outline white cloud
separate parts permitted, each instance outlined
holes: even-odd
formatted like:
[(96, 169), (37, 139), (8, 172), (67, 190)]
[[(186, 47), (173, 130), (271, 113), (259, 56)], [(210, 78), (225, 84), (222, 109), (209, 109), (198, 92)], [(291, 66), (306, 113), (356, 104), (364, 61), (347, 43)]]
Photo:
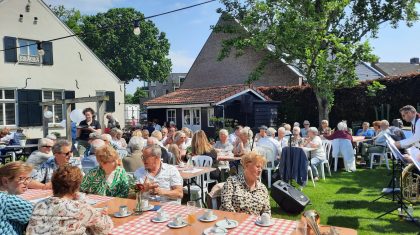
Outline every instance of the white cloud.
[(82, 13), (87, 14), (94, 14), (98, 12), (105, 12), (109, 9), (115, 7), (116, 7), (117, 3), (121, 2), (123, 0), (43, 0), (45, 1), (47, 5), (57, 6), (58, 5), (63, 5), (67, 8), (74, 8), (80, 10)]
[(172, 72), (188, 72), (193, 63), (195, 59), (195, 58), (190, 55), (185, 51), (170, 51), (169, 54), (169, 58), (171, 59), (172, 63)]

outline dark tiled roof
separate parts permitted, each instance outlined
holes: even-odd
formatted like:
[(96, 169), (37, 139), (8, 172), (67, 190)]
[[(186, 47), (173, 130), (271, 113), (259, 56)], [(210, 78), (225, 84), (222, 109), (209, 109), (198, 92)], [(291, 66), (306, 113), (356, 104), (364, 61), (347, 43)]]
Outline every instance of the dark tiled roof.
[[(234, 48), (229, 56), (220, 61), (218, 59), (224, 40), (232, 39), (236, 35), (220, 32), (212, 31), (190, 69), (181, 87), (186, 89), (211, 87), (231, 85), (242, 84), (246, 84), (250, 74), (254, 71), (262, 60), (269, 53), (269, 50), (258, 51), (250, 48), (244, 50), (242, 56), (234, 56), (237, 52)], [(294, 70), (279, 60), (274, 60), (267, 64), (264, 72), (258, 80), (252, 82), (252, 85), (257, 86), (299, 85), (300, 77)], [(222, 15), (216, 25), (229, 25), (241, 31), (245, 30), (236, 21), (224, 19)]]
[(234, 85), (214, 87), (204, 88), (179, 89), (174, 92), (165, 95), (148, 101), (143, 104), (149, 106), (171, 105), (194, 104), (203, 104), (216, 103), (221, 101), (238, 93), (248, 89), (252, 89), (267, 100), (272, 100), (252, 86), (240, 84), (241, 85)]
[(415, 64), (399, 62), (381, 62), (373, 64), (373, 67), (384, 73), (386, 75), (391, 75), (389, 76), (395, 75), (399, 75), (403, 74), (420, 72), (420, 66), (419, 64)]

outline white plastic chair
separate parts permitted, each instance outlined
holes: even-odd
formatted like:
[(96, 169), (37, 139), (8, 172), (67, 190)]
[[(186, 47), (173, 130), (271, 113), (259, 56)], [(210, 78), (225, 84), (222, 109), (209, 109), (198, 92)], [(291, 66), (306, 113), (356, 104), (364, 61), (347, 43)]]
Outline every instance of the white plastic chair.
[(326, 154), (326, 160), (324, 160), (320, 166), (321, 170), (321, 175), (324, 181), (325, 179), (325, 171), (324, 169), (326, 166), (329, 174), (329, 176), (331, 176), (331, 172), (329, 162), (330, 155), (331, 151), (331, 147), (332, 145), (331, 141), (327, 140), (323, 140), (322, 143), (323, 148)]
[(388, 170), (390, 169), (389, 164), (388, 158), (388, 154), (390, 154), (388, 148), (384, 148), (382, 152), (378, 153), (371, 153), (369, 154), (370, 158), (370, 169), (372, 169), (373, 165), (373, 161), (375, 156), (379, 156), (380, 160), (379, 161), (379, 166), (383, 165), (382, 164), (382, 159), (386, 160), (385, 161), (386, 166)]
[[(210, 173), (206, 173), (205, 175), (200, 175), (196, 177), (195, 178), (195, 182), (199, 185), (190, 185), (190, 192), (192, 197), (191, 198), (195, 199), (200, 198), (208, 193), (208, 183), (210, 179)], [(194, 165), (194, 166), (201, 167), (210, 167), (212, 166), (213, 160), (211, 157), (203, 155), (200, 155), (192, 157), (192, 161)], [(187, 186), (184, 186), (183, 189), (184, 193), (187, 194), (188, 190)], [(197, 201), (199, 202), (200, 207), (204, 206), (202, 204), (202, 200)], [(201, 195), (201, 189), (200, 187), (204, 188), (203, 189), (203, 195)], [(203, 184), (200, 183), (203, 182)], [(203, 176), (203, 181), (202, 179)]]
[(311, 166), (308, 166), (308, 171), (307, 180), (308, 182), (308, 177), (310, 176), (314, 187), (315, 187), (315, 183), (312, 170)]
[(267, 161), (266, 165), (264, 166), (264, 170), (267, 170), (267, 174), (268, 188), (271, 188), (271, 178), (272, 172), (275, 168), (275, 163), (274, 165), (275, 157), (274, 150), (266, 146), (258, 146), (254, 149), (256, 149), (256, 151), (265, 157)]

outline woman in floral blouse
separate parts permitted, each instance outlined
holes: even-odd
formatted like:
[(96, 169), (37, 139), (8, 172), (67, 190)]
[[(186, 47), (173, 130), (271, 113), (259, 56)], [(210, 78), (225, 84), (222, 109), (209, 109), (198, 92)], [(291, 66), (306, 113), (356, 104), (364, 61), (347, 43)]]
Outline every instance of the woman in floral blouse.
[(113, 223), (111, 219), (107, 214), (108, 210), (99, 211), (88, 204), (85, 201), (79, 200), (79, 195), (78, 193), (83, 176), (79, 168), (68, 165), (64, 165), (54, 172), (52, 178), (53, 197), (51, 197), (39, 202), (35, 205), (33, 213), (26, 231), (27, 235), (46, 234), (109, 234), (113, 227)]
[(258, 180), (261, 174), (264, 165), (266, 161), (264, 157), (255, 152), (251, 152), (244, 155), (241, 160), (244, 170), (243, 174), (241, 174), (229, 177), (225, 183), (222, 191), (221, 200), (222, 204), (220, 208), (222, 210), (233, 212), (244, 213), (255, 215), (260, 215), (263, 213), (271, 213), (271, 209), (269, 201), (269, 196), (267, 188)]
[(125, 198), (128, 197), (129, 187), (129, 181), (128, 176), (125, 170), (117, 164), (119, 157), (117, 153), (111, 146), (106, 146), (99, 149), (95, 152), (99, 167), (94, 168), (88, 172), (86, 176), (83, 179), (81, 186), (81, 191), (88, 193), (108, 196), (115, 197), (121, 197)]
[(26, 164), (21, 162), (12, 162), (0, 167), (0, 234), (17, 235), (23, 234), (23, 233), (32, 213), (33, 207), (31, 203), (15, 195), (24, 193), (27, 189), (27, 185), (31, 180), (32, 166)]

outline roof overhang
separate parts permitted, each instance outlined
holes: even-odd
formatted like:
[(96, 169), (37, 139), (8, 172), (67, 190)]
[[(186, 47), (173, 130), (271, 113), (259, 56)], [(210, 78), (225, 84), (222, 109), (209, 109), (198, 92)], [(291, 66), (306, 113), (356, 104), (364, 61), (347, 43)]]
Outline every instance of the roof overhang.
[(246, 89), (238, 93), (236, 93), (236, 94), (226, 98), (214, 104), (216, 105), (220, 105), (226, 102), (227, 101), (242, 95), (248, 92), (250, 92), (257, 96), (259, 98), (264, 101), (267, 101), (267, 99), (254, 90), (249, 88), (247, 89)]
[(207, 103), (203, 104), (171, 104), (163, 105), (165, 104), (153, 106), (147, 106), (147, 109), (160, 109), (164, 108), (168, 109), (179, 108), (193, 108), (206, 107), (210, 107), (211, 105), (210, 103)]

